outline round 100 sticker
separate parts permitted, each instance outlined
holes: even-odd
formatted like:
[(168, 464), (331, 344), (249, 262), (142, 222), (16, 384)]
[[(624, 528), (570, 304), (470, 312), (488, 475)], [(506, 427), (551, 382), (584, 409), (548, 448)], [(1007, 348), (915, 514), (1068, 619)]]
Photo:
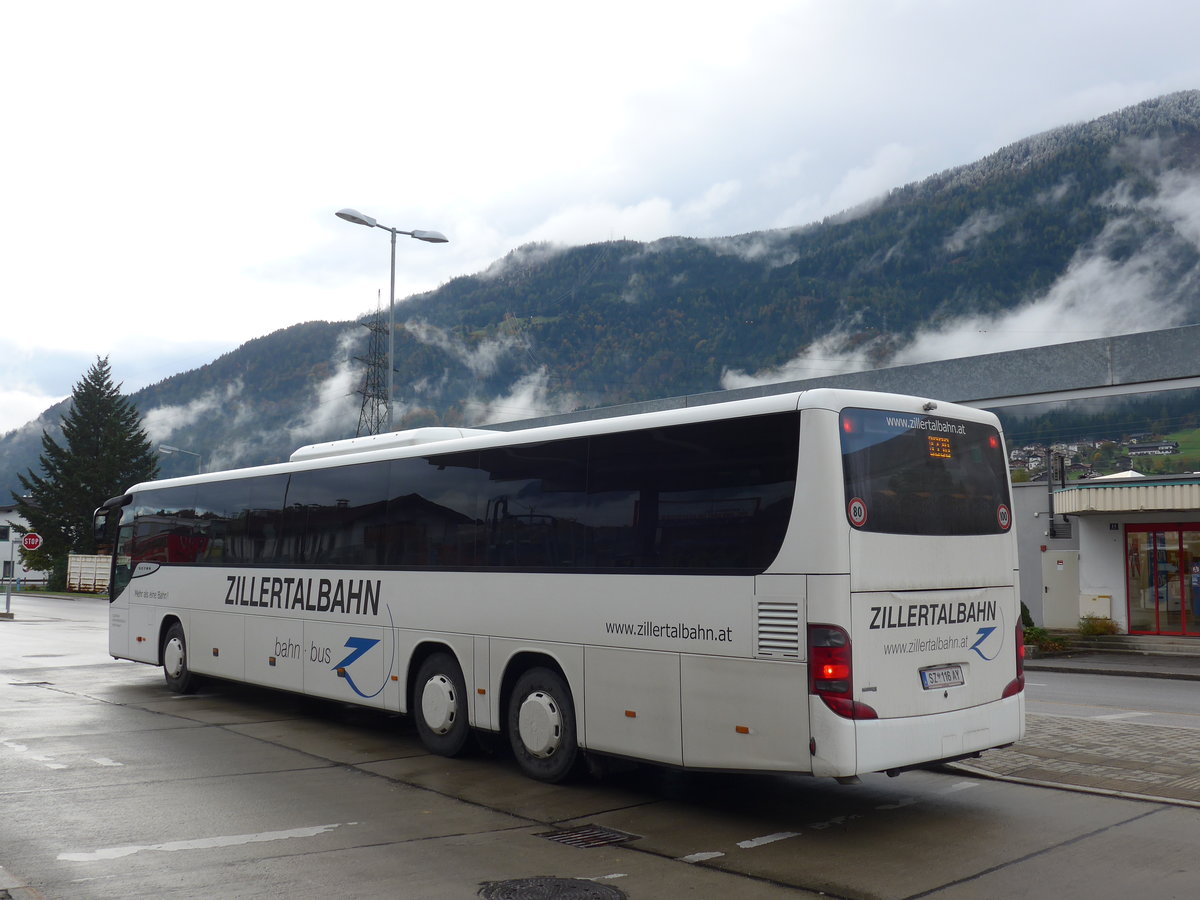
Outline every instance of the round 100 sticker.
[(1006, 505), (1002, 504), (998, 507), (997, 514), (997, 519), (998, 523), (1003, 530), (1008, 530), (1011, 525), (1011, 513), (1009, 509)]
[(865, 502), (860, 498), (855, 497), (848, 504), (848, 514), (851, 524), (857, 527), (863, 526), (867, 520), (867, 508)]

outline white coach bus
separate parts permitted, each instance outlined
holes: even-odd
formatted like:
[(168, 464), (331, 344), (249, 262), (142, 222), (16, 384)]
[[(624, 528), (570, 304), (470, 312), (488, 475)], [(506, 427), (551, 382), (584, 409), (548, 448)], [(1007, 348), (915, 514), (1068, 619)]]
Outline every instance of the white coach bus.
[(139, 484), (97, 510), (97, 527), (120, 515), (111, 582), (110, 653), (164, 668), (169, 688), (188, 692), (198, 676), (215, 676), (410, 714), (427, 749), (449, 757), (462, 751), (472, 729), (503, 734), (525, 774), (547, 782), (564, 779), (585, 753), (700, 769), (800, 772), (846, 779), (966, 757), (1019, 740), (1025, 728), (1021, 628), (1006, 452), (995, 416), (970, 408), (905, 396), (825, 389), (510, 432), (425, 429), (301, 448), (286, 463)]

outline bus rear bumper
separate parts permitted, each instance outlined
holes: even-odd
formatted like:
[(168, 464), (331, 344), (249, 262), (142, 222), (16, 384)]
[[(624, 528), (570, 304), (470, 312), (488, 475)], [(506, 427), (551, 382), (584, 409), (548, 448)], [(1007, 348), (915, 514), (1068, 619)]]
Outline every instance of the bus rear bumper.
[(859, 774), (916, 767), (925, 764), (971, 756), (983, 751), (1012, 744), (1024, 737), (1024, 697), (1023, 693), (977, 707), (924, 716), (894, 719), (860, 720), (856, 722), (857, 769)]

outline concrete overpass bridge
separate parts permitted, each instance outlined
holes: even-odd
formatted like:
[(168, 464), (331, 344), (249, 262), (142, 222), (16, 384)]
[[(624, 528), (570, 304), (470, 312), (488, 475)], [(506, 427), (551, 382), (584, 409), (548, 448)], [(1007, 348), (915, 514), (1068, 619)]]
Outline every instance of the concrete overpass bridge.
[(902, 393), (951, 401), (986, 409), (1200, 387), (1200, 324), (1167, 329), (910, 365), (856, 372), (586, 410), (546, 417), (481, 426), (498, 430), (518, 430), (531, 427), (715, 403), (823, 387), (834, 387)]

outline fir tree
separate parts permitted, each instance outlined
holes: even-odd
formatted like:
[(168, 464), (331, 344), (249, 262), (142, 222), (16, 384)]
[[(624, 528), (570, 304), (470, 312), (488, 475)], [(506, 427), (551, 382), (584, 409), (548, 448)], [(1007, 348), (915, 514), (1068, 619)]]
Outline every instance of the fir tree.
[(107, 357), (99, 358), (73, 389), (70, 408), (62, 419), (62, 446), (44, 430), (42, 436), (41, 475), (32, 472), (18, 476), (25, 496), (13, 495), (18, 512), (44, 540), (37, 552), (23, 552), (26, 567), (51, 573), (50, 587), (64, 586), (68, 553), (93, 553), (97, 549), (92, 530), (92, 512), (106, 500), (122, 493), (132, 484), (154, 478), (158, 471), (157, 460), (136, 408), (113, 383)]

